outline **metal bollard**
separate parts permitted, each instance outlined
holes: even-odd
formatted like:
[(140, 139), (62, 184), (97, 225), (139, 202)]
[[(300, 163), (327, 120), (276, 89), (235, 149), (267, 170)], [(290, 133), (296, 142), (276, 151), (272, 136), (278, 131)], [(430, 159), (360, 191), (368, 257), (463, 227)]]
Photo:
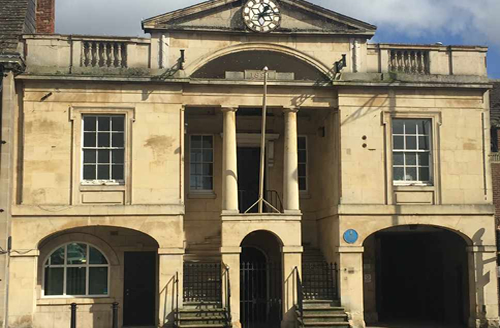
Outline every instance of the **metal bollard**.
[(76, 328), (76, 313), (77, 305), (76, 303), (72, 303), (71, 306), (71, 323), (70, 328)]
[(112, 328), (118, 328), (118, 307), (119, 303), (115, 302), (112, 305), (112, 316), (113, 314), (112, 323)]

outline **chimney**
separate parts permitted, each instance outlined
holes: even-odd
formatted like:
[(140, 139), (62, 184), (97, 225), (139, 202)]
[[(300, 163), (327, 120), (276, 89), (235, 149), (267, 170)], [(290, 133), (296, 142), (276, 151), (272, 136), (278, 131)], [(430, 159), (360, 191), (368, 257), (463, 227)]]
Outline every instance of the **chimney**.
[(36, 17), (36, 33), (45, 34), (53, 34), (55, 31), (55, 0), (37, 0)]

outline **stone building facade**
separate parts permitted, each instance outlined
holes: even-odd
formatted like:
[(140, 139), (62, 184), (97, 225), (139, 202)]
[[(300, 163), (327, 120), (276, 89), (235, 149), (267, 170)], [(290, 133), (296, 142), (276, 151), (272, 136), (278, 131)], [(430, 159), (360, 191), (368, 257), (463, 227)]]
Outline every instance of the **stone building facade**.
[[(376, 27), (300, 0), (215, 0), (142, 21), (143, 28), (150, 38), (24, 34), (21, 44), (22, 74), (6, 73), (2, 105), (2, 179), (7, 235), (11, 239), (8, 258), (8, 327), (60, 327), (70, 325), (71, 303), (76, 303), (78, 327), (109, 327), (115, 318), (119, 327), (149, 326), (238, 327), (316, 325), (316, 318), (339, 327), (365, 327), (369, 323), (399, 320), (446, 323), (471, 327), (498, 327), (495, 226), (490, 164), (489, 97), (491, 86), (485, 67), (486, 47), (466, 46), (371, 44)], [(251, 206), (258, 200), (261, 156), (263, 152), (264, 174), (262, 194), (267, 203), (261, 212)], [(264, 75), (267, 79), (265, 153), (261, 141)]]

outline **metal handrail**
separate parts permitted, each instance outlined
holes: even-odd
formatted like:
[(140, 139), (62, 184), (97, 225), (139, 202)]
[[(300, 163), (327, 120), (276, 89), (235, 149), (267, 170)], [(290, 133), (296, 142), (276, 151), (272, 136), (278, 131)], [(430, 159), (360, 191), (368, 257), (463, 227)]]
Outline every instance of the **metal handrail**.
[(304, 292), (302, 283), (298, 267), (295, 267), (296, 285), (297, 298), (296, 305), (301, 324), (300, 325), (302, 328), (303, 324), (303, 318), (304, 310), (303, 306), (304, 296)]
[(174, 322), (177, 327), (179, 326), (179, 310), (180, 312), (179, 305), (179, 272), (176, 272), (175, 277), (175, 282), (174, 280), (175, 288), (175, 293), (176, 293), (175, 298), (176, 306), (175, 304), (174, 317)]
[(223, 264), (224, 269), (225, 267), (224, 280), (226, 293), (225, 294), (226, 315), (228, 316), (226, 318), (227, 322), (227, 327), (230, 327), (232, 324), (231, 303), (231, 295), (230, 274), (230, 268), (227, 264)]

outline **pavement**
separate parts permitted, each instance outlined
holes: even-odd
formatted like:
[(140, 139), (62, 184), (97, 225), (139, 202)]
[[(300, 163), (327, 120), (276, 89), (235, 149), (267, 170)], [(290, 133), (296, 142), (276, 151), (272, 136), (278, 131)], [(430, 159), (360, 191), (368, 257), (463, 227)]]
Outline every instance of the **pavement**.
[(413, 321), (411, 322), (396, 322), (382, 323), (378, 323), (370, 325), (367, 325), (367, 328), (464, 328), (464, 326), (451, 325), (447, 325), (430, 322), (417, 322)]

